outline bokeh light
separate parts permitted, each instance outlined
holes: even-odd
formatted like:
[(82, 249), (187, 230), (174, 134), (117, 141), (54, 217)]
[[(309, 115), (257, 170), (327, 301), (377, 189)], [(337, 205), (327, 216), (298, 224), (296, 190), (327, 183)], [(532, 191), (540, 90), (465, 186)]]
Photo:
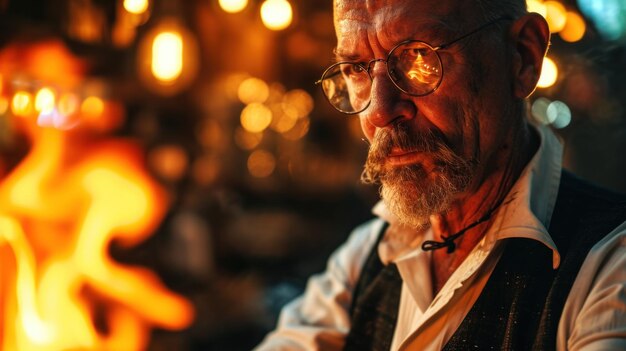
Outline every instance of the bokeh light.
[(287, 132), (283, 133), (283, 137), (288, 140), (296, 141), (306, 136), (309, 130), (310, 125), (310, 121), (308, 117), (297, 120), (296, 125)]
[(231, 13), (236, 13), (242, 11), (247, 6), (248, 2), (248, 0), (219, 0), (219, 4), (222, 9), (226, 12)]
[(77, 126), (79, 122), (78, 118), (72, 118), (73, 116), (69, 116), (61, 114), (57, 109), (53, 109), (53, 110), (45, 112), (40, 113), (37, 119), (37, 125), (42, 127), (46, 127), (55, 128), (61, 130), (68, 130), (73, 128)]
[(615, 41), (626, 38), (626, 1), (622, 0), (577, 0), (579, 7), (583, 13), (595, 23), (595, 29), (597, 29), (604, 38)]
[(125, 10), (133, 14), (138, 14), (136, 15), (142, 14), (146, 12), (149, 6), (149, 1), (147, 0), (124, 0), (123, 5)]
[(138, 42), (137, 63), (138, 75), (146, 87), (162, 96), (171, 96), (179, 93), (191, 85), (197, 76), (199, 65), (199, 50), (196, 35), (186, 27), (185, 23), (180, 18), (173, 15), (168, 15), (159, 17), (148, 26), (148, 30), (144, 32)]
[(287, 113), (287, 111), (284, 111), (283, 104), (273, 104), (271, 108), (274, 112), (271, 128), (275, 131), (279, 133), (285, 133), (292, 129), (296, 124), (298, 119), (296, 113), (294, 109), (293, 113)]
[(102, 99), (98, 97), (94, 96), (90, 96), (83, 101), (80, 108), (81, 112), (86, 119), (92, 119), (101, 116), (104, 110), (104, 103)]
[(529, 12), (533, 12), (541, 14), (544, 18), (547, 17), (547, 11), (546, 7), (541, 0), (528, 0), (526, 1), (527, 5), (527, 9)]
[(549, 117), (547, 113), (547, 109), (551, 102), (550, 100), (544, 97), (541, 97), (532, 102), (531, 113), (534, 119), (538, 122), (544, 125), (548, 125), (555, 121), (553, 120), (549, 120)]
[(301, 118), (307, 116), (312, 110), (314, 106), (314, 102), (312, 98), (309, 93), (301, 89), (296, 89), (288, 92), (283, 96), (283, 101), (285, 108), (293, 108), (297, 118)]
[(174, 81), (181, 75), (183, 67), (183, 43), (181, 35), (176, 32), (162, 32), (155, 37), (152, 48), (152, 72), (158, 80), (165, 83)]
[(162, 145), (152, 150), (149, 155), (149, 162), (153, 170), (162, 178), (171, 181), (176, 181), (182, 178), (188, 167), (189, 160), (186, 152), (178, 145), (170, 144), (172, 145)]
[(261, 7), (261, 18), (265, 26), (269, 29), (278, 31), (287, 28), (291, 24), (293, 15), (291, 4), (286, 0), (265, 0)]
[(566, 12), (564, 5), (559, 2), (555, 1), (546, 1), (544, 4), (546, 8), (546, 19), (548, 23), (551, 32), (554, 33), (560, 32), (564, 27), (567, 21)]
[(50, 113), (54, 109), (56, 97), (54, 92), (51, 88), (47, 87), (43, 87), (36, 93), (35, 100), (35, 108), (37, 112), (44, 113)]
[(247, 162), (247, 166), (249, 171), (251, 175), (258, 178), (262, 178), (270, 176), (273, 173), (276, 166), (276, 160), (274, 156), (269, 152), (264, 150), (255, 150), (249, 155)]
[(66, 116), (72, 115), (72, 114), (76, 113), (79, 107), (80, 103), (79, 98), (75, 94), (71, 93), (65, 93), (60, 96), (57, 108), (60, 113)]
[(566, 127), (570, 124), (571, 120), (571, 112), (569, 108), (565, 103), (561, 101), (555, 100), (548, 105), (547, 112), (548, 120), (554, 121), (551, 124), (556, 128), (561, 129)]
[(553, 60), (547, 57), (544, 57), (541, 75), (537, 85), (540, 88), (546, 88), (554, 85), (558, 77), (558, 68)]
[(237, 94), (240, 101), (245, 104), (258, 103), (263, 103), (268, 99), (269, 95), (269, 88), (266, 82), (257, 78), (251, 77), (242, 81), (238, 88)]
[(267, 128), (270, 124), (272, 120), (272, 113), (270, 109), (266, 106), (262, 104), (258, 103), (252, 103), (247, 106), (242, 110), (240, 118), (241, 124), (245, 130), (249, 131), (254, 133), (261, 132)]
[(235, 142), (242, 150), (251, 150), (255, 148), (260, 144), (263, 139), (263, 133), (258, 132), (256, 133), (250, 132), (242, 128), (238, 128), (235, 130), (234, 137)]
[(586, 31), (586, 25), (584, 19), (576, 12), (568, 11), (566, 17), (567, 15), (567, 20), (565, 25), (563, 29), (559, 33), (560, 37), (565, 41), (570, 42), (576, 42), (582, 39)]
[(24, 91), (19, 91), (14, 94), (11, 104), (11, 109), (13, 114), (19, 116), (26, 116), (30, 115), (33, 111), (33, 99), (32, 95), (28, 92)]

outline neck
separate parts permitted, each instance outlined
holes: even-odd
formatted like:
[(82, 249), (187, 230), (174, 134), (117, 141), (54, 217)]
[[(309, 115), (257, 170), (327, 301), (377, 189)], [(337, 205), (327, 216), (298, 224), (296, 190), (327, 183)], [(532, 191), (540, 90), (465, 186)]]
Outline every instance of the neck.
[(495, 153), (485, 160), (482, 175), (475, 180), (476, 185), (469, 191), (460, 195), (447, 212), (431, 216), (431, 224), (435, 241), (443, 241), (449, 237), (462, 232), (454, 241), (454, 247), (448, 246), (447, 254), (457, 250), (457, 255), (464, 258), (482, 238), (493, 219), (490, 213), (495, 212), (516, 181), (538, 147), (538, 139), (525, 122), (521, 122), (519, 126), (512, 127), (507, 138), (502, 138), (503, 142)]

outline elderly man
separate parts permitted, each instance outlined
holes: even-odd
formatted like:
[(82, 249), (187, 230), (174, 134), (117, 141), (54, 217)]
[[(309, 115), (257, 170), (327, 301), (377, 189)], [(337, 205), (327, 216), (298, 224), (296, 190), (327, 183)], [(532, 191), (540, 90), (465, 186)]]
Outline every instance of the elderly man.
[(277, 327), (257, 350), (511, 350), (621, 350), (626, 349), (626, 214), (624, 198), (595, 187), (561, 170), (561, 146), (549, 129), (531, 125), (525, 117), (525, 100), (534, 90), (549, 41), (548, 25), (540, 15), (526, 13), (524, 0), (334, 0), (334, 14), (338, 62), (326, 70), (319, 82), (330, 103), (342, 113), (358, 115), (370, 148), (362, 179), (381, 184), (382, 201), (373, 210), (378, 217), (356, 229), (346, 243), (331, 256), (326, 271), (310, 279), (305, 294), (284, 308)]

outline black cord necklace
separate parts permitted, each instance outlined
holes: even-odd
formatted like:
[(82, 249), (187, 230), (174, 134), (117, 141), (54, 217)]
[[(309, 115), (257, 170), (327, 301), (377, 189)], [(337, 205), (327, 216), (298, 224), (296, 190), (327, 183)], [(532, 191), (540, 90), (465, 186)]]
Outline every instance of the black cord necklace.
[(422, 243), (422, 250), (427, 251), (431, 251), (447, 247), (447, 254), (454, 252), (456, 248), (455, 240), (462, 236), (465, 232), (474, 227), (490, 219), (494, 212), (499, 207), (502, 202), (502, 199), (482, 217), (476, 221), (456, 233), (446, 237), (442, 237), (443, 241), (428, 240)]

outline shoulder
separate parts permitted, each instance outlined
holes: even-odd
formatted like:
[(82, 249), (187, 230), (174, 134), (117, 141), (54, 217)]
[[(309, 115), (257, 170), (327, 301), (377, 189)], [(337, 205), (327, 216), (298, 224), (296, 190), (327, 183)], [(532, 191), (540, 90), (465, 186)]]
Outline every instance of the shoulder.
[(626, 222), (623, 222), (594, 245), (589, 252), (578, 274), (564, 308), (559, 328), (559, 349), (581, 349), (589, 347), (593, 349), (621, 349), (626, 346), (626, 331), (623, 327), (626, 323)]
[(616, 206), (620, 206), (626, 209), (626, 194), (620, 193), (603, 187), (588, 180), (582, 178), (563, 168), (560, 183), (560, 192), (574, 193), (579, 197), (583, 197), (587, 200), (592, 200), (605, 203), (612, 203)]
[(377, 243), (380, 232), (386, 223), (381, 218), (374, 218), (362, 224), (354, 229), (344, 244), (337, 249), (330, 258), (328, 269), (339, 269), (344, 271), (346, 280), (349, 285), (354, 285), (358, 279), (365, 261)]

